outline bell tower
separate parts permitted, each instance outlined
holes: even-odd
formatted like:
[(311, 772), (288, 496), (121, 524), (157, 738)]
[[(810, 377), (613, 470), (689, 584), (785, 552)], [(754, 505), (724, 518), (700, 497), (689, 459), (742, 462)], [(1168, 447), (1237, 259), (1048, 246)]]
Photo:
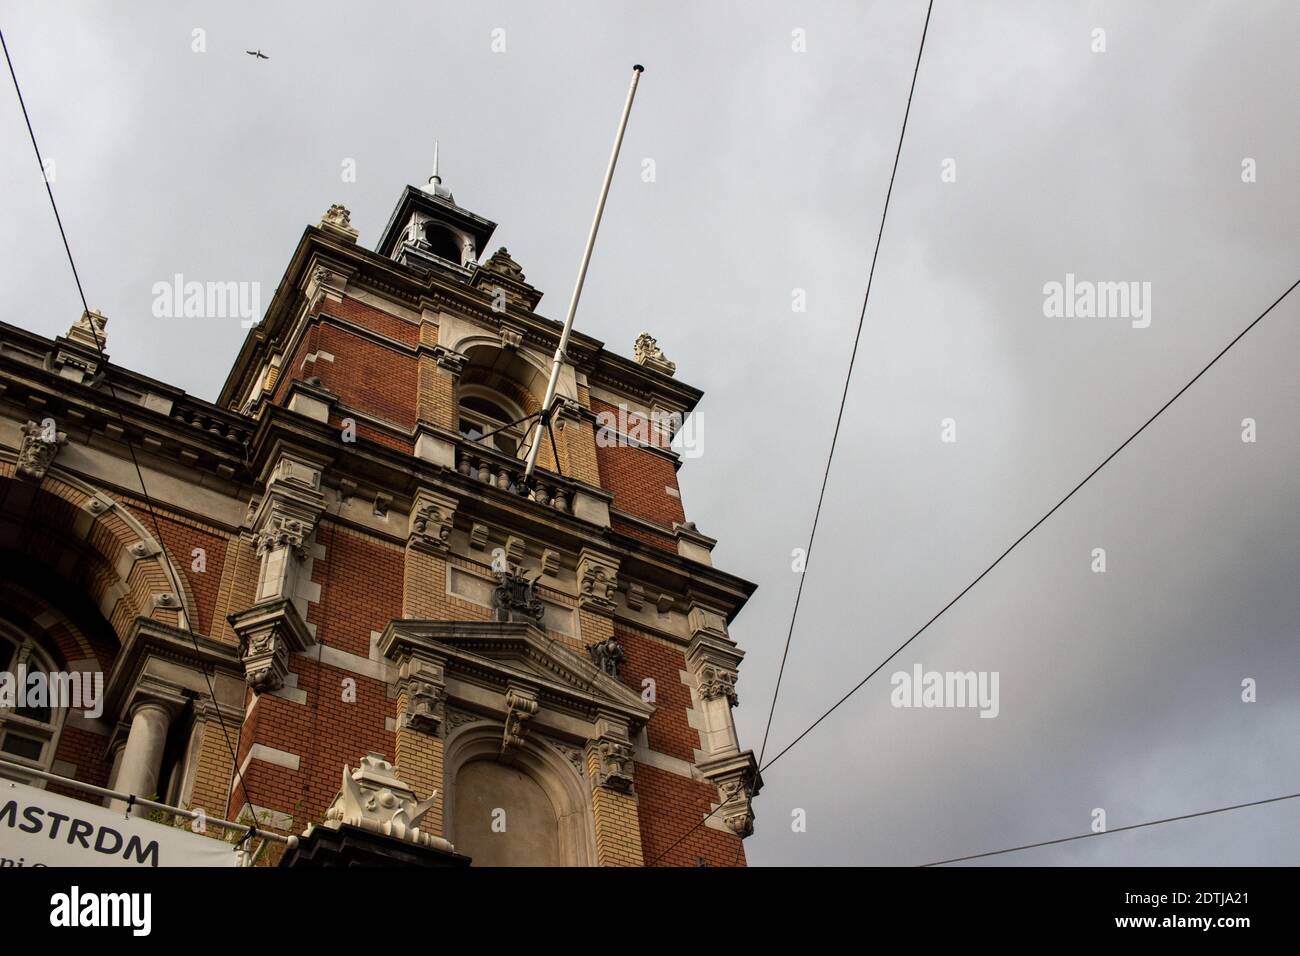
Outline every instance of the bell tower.
[(448, 268), (468, 274), (496, 228), (496, 224), (457, 205), (451, 191), (443, 184), (439, 168), (438, 146), (435, 142), (432, 174), (422, 187), (406, 187), (383, 233), (377, 252), (419, 272), (425, 273)]

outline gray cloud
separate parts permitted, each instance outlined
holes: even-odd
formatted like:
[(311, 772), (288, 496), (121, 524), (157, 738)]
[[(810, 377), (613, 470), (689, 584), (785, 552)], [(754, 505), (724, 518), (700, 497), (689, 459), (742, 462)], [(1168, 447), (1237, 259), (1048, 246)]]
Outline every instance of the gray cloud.
[[(5, 26), (91, 303), (107, 313), (113, 360), (213, 398), (244, 334), (237, 323), (153, 319), (150, 287), (173, 276), (261, 282), (265, 304), (302, 229), (338, 200), (373, 244), (403, 184), (424, 180), (434, 137), (442, 140), (444, 178), (461, 204), (502, 223), (497, 236), (545, 292), (544, 314), (562, 316), (632, 61), (648, 64), (579, 318), (579, 328), (626, 352), (639, 331), (654, 332), (684, 379), (704, 387), (705, 454), (681, 470), (687, 512), (720, 541), (716, 562), (761, 584), (733, 631), (748, 652), (737, 715), (745, 744), (759, 746), (796, 584), (789, 552), (805, 543), (869, 263), (925, 4), (415, 4), (137, 4), (129, 18), (106, 7), (54, 2), (11, 9)], [(959, 590), (1296, 278), (1300, 202), (1294, 98), (1299, 15), (1293, 5), (938, 3), (935, 10), (840, 443), (768, 755), (778, 750)], [(1300, 306), (1289, 300), (1033, 537), (898, 659), (897, 666), (1001, 672), (1001, 715), (892, 709), (888, 668), (769, 772), (748, 854), (753, 863), (916, 863), (1087, 831), (1094, 806), (1115, 826), (1300, 790), (1297, 509)], [(0, 96), (8, 227), (0, 237), (8, 321), (54, 336), (80, 313), (13, 97)], [(1295, 805), (1283, 804), (998, 858), (1003, 863), (1283, 863), (1296, 857)], [(1152, 283), (1153, 323), (1043, 317), (1042, 285), (1065, 277)], [(1239, 702), (1241, 678), (1259, 679), (1259, 703)], [(1107, 548), (1108, 573), (1090, 573), (1092, 548)], [(957, 419), (958, 442), (938, 441), (943, 417)], [(1246, 416), (1259, 421), (1258, 443), (1238, 440)], [(1258, 161), (1258, 183), (1240, 182), (1243, 157)], [(190, 52), (192, 28), (207, 29), (208, 52)], [(794, 807), (808, 811), (808, 833), (789, 831)], [(1107, 53), (1088, 51), (1096, 26), (1107, 29)], [(506, 29), (507, 53), (489, 51), (494, 27)], [(807, 30), (807, 53), (790, 51), (793, 28)], [(792, 289), (806, 289), (808, 311), (791, 311)], [(357, 160), (357, 183), (340, 181), (344, 159)], [(952, 157), (958, 181), (941, 183), (940, 162)], [(645, 157), (656, 160), (657, 182), (638, 177)]]

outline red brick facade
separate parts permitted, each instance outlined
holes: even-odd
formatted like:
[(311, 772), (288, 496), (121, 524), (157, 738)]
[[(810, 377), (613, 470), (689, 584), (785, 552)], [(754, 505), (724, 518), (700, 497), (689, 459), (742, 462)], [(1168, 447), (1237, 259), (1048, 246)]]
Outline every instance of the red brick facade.
[[(36, 635), (63, 664), (94, 657), (114, 684), (114, 714), (62, 728), (53, 760), (85, 782), (110, 786), (138, 703), (160, 693), (171, 719), (157, 787), (214, 815), (256, 812), (260, 827), (297, 833), (323, 823), (346, 767), (376, 753), (425, 790), (453, 788), (453, 765), (528, 746), (516, 767), (569, 777), (546, 792), (561, 817), (586, 814), (591, 824), (558, 851), (561, 860), (606, 864), (743, 865), (748, 798), (732, 798), (742, 751), (708, 752), (730, 714), (714, 676), (740, 661), (725, 628), (753, 587), (710, 566), (704, 544), (682, 551), (680, 527), (686, 523), (671, 450), (596, 438), (601, 418), (620, 413), (610, 399), (690, 411), (700, 393), (582, 337), (573, 349), (554, 431), (564, 475), (546, 439), (535, 485), (526, 485), (516, 447), (460, 434), (460, 423), (485, 393), (498, 395), (501, 406), (538, 410), (559, 328), (519, 303), (536, 301), (519, 271), (487, 266), (424, 273), (408, 267), (390, 233), (372, 253), (322, 230), (310, 230), (261, 327), (251, 332), (216, 406), (133, 380), (134, 392), (150, 396), (129, 433), (94, 418), (101, 448), (129, 440), (140, 447), (154, 508), (121, 482), (126, 467), (21, 488), (30, 530), (24, 552), (82, 594), (77, 613)], [(483, 630), (502, 612), (497, 563), (505, 559), (545, 608), (532, 632)], [(457, 705), (410, 722), (418, 693), (442, 707), (423, 683), (408, 683), (411, 668), (435, 683), (450, 660), (457, 669)], [(14, 586), (4, 591), (5, 604), (37, 619), (43, 602)], [(453, 836), (451, 794), (427, 826)], [(444, 643), (420, 644), (419, 628), (445, 623), (466, 631), (438, 631)], [(454, 222), (485, 240), (492, 226), (464, 215)], [(258, 671), (251, 661), (268, 646), (281, 670)], [(277, 630), (255, 631), (260, 610), (280, 615)], [(498, 282), (515, 296), (504, 313), (494, 306)], [(622, 651), (611, 668), (601, 649), (611, 639)], [(425, 658), (395, 642), (399, 631), (424, 649)], [(172, 691), (157, 690), (187, 665), (191, 670)], [(484, 694), (508, 692), (504, 715)], [(113, 674), (123, 656), (140, 672)]]

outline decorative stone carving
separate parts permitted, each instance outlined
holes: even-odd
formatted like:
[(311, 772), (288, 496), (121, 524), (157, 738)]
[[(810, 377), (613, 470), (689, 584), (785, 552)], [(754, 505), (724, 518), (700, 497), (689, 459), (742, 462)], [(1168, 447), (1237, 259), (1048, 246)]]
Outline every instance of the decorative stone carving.
[(587, 650), (593, 662), (605, 673), (617, 679), (619, 675), (619, 667), (625, 656), (624, 650), (619, 642), (611, 637), (606, 640), (587, 645)]
[(322, 230), (349, 242), (355, 242), (360, 233), (351, 224), (349, 210), (341, 204), (332, 204), (322, 218), (319, 225)]
[(485, 719), (479, 714), (450, 707), (445, 707), (446, 719), (446, 723), (450, 730), (454, 730), (463, 725), (472, 722), (481, 721)]
[(568, 760), (578, 774), (585, 779), (586, 773), (583, 753), (581, 749), (570, 744), (547, 738), (548, 743)]
[(307, 544), (314, 532), (316, 522), (325, 509), (325, 501), (320, 489), (322, 465), (287, 453), (281, 456), (269, 474), (267, 483), (252, 520), (252, 532), (261, 561), (257, 594), (258, 602), (295, 598)]
[(509, 254), (507, 249), (503, 246), (494, 252), (485, 265), (485, 269), (521, 282), (525, 280), (525, 276), (521, 267)]
[[(488, 293), (493, 299), (493, 310), (501, 313), (502, 297), (511, 305), (530, 311), (534, 310), (543, 295), (526, 281), (523, 270), (503, 246), (490, 256), (472, 275), (471, 282), (477, 288)], [(514, 348), (519, 347), (509, 343), (522, 338), (522, 329), (512, 329), (507, 339), (503, 328), (503, 347)], [(472, 255), (466, 265), (473, 259)]]
[(440, 794), (435, 790), (427, 800), (420, 801), (414, 791), (397, 777), (394, 767), (379, 755), (369, 753), (354, 772), (346, 765), (343, 770), (341, 789), (326, 812), (323, 826), (332, 829), (351, 826), (408, 843), (452, 851), (452, 845), (442, 838), (420, 829), (420, 822), (437, 803)]
[(526, 545), (525, 540), (517, 536), (509, 536), (506, 541), (505, 552), (506, 556), (510, 563), (516, 566), (521, 565), (526, 551)]
[(261, 556), (277, 549), (286, 548), (292, 551), (293, 555), (300, 559), (304, 556), (306, 539), (312, 529), (306, 521), (281, 512), (269, 514), (262, 528), (255, 534), (256, 551)]
[(501, 345), (503, 349), (512, 350), (516, 350), (521, 346), (523, 339), (523, 334), (521, 331), (502, 325), (500, 329), (500, 335)]
[(291, 653), (306, 650), (314, 645), (314, 640), (295, 608), (286, 598), (256, 605), (245, 611), (227, 617), (240, 640), (240, 656), (244, 666), (246, 683), (258, 694), (277, 690), (283, 687), (288, 671), (288, 658)]
[(634, 358), (637, 363), (658, 372), (671, 376), (675, 374), (676, 365), (667, 359), (654, 337), (647, 333), (642, 333), (636, 340), (634, 346)]
[(743, 838), (753, 833), (754, 816), (750, 799), (750, 790), (744, 781), (736, 780), (721, 785), (719, 791), (723, 800), (723, 807), (719, 814), (728, 827), (739, 836)]
[(644, 587), (637, 583), (629, 583), (626, 589), (626, 602), (629, 609), (634, 610), (639, 610), (644, 606), (646, 598)]
[(351, 225), (350, 220), (350, 213), (348, 209), (341, 204), (332, 204), (322, 219), (322, 224), (328, 224), (340, 227), (347, 227)]
[(598, 784), (603, 787), (625, 793), (632, 792), (634, 768), (634, 752), (630, 742), (627, 721), (602, 710), (595, 722), (595, 735), (589, 742), (589, 752), (594, 752), (597, 758), (596, 768)]
[(736, 753), (716, 760), (703, 761), (696, 766), (703, 776), (718, 787), (720, 799), (716, 814), (734, 833), (743, 838), (752, 834), (754, 823), (752, 799), (760, 791), (762, 783), (752, 751)]
[(597, 742), (596, 749), (598, 757), (598, 782), (600, 786), (626, 793), (631, 792), (633, 785), (633, 749), (629, 744), (613, 740), (603, 739)]
[(496, 620), (501, 622), (516, 621), (533, 624), (542, 628), (544, 607), (536, 592), (536, 579), (527, 577), (513, 569), (496, 571), (498, 586), (494, 589), (492, 599)]
[(409, 521), (408, 543), (411, 547), (430, 553), (444, 555), (448, 553), (457, 503), (454, 499), (426, 489), (420, 489), (414, 499)]
[(429, 682), (412, 680), (407, 685), (407, 705), (402, 718), (404, 726), (409, 727), (426, 734), (437, 735), (442, 724), (442, 715), (440, 711), (445, 702), (446, 696), (445, 688)]
[(70, 329), (66, 337), (73, 342), (94, 351), (99, 352), (106, 348), (106, 317), (96, 310), (83, 311), (81, 316)]
[(537, 713), (539, 706), (536, 691), (511, 684), (506, 691), (505, 700), (507, 710), (501, 750), (503, 754), (523, 745), (526, 736), (527, 724)]
[(137, 559), (147, 559), (159, 553), (161, 549), (156, 546), (153, 542), (142, 539), (131, 544), (126, 549), (131, 556)]
[(489, 530), (486, 525), (479, 523), (472, 524), (469, 536), (469, 542), (471, 547), (476, 550), (483, 550), (486, 546), (489, 535)]
[(66, 433), (57, 430), (53, 419), (46, 418), (40, 423), (29, 421), (21, 427), (22, 438), (17, 460), (16, 468), (19, 475), (39, 482), (44, 479), (58, 452), (69, 441)]
[(459, 376), (464, 370), (468, 363), (468, 357), (463, 354), (439, 345), (434, 347), (432, 351), (437, 365), (441, 369), (455, 376)]
[(612, 559), (584, 548), (579, 555), (577, 570), (579, 585), (579, 603), (581, 607), (607, 614), (612, 614), (615, 608), (614, 596), (617, 584), (618, 563)]
[[(343, 268), (332, 262), (330, 267), (319, 265), (313, 269), (310, 276), (311, 284), (308, 291), (312, 297), (313, 309), (323, 298), (336, 302), (341, 300), (347, 288), (349, 281), (355, 270)], [(355, 241), (357, 234), (355, 230), (341, 230), (323, 223), (321, 228), (349, 242)]]
[(706, 664), (701, 670), (699, 678), (699, 690), (701, 698), (706, 701), (725, 697), (731, 707), (738, 706), (739, 700), (736, 691), (737, 672), (731, 669), (719, 667), (712, 664)]
[(544, 549), (541, 554), (540, 559), (540, 564), (543, 574), (553, 576), (558, 573), (560, 564), (560, 557), (559, 552), (553, 549)]
[(732, 709), (738, 702), (736, 683), (739, 666), (744, 655), (726, 633), (726, 617), (715, 609), (693, 601), (687, 615), (691, 638), (686, 650), (687, 668), (695, 678), (702, 713), (701, 740), (705, 754), (718, 757), (738, 753), (738, 743)]
[(565, 421), (577, 421), (583, 416), (584, 408), (579, 402), (566, 396), (556, 396), (552, 406), (552, 418), (557, 421), (562, 430)]
[(84, 353), (63, 349), (58, 349), (53, 360), (53, 367), (59, 371), (60, 375), (76, 382), (85, 382), (96, 374), (99, 366), (98, 362), (85, 357)]
[(399, 670), (399, 688), (407, 694), (405, 708), (400, 717), (401, 726), (436, 736), (443, 726), (446, 709), (445, 665), (443, 661), (422, 656), (411, 656), (402, 661)]

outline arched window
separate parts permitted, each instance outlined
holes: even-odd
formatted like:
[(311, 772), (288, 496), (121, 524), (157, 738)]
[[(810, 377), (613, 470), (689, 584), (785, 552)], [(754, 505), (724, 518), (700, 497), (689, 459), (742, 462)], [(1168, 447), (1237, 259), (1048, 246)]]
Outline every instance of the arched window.
[(0, 697), (0, 756), (9, 761), (26, 764), (38, 769), (47, 769), (52, 762), (64, 709), (51, 706), (47, 696), (45, 702), (20, 706), (19, 682), (32, 672), (51, 676), (56, 670), (52, 658), (30, 637), (6, 626), (0, 626), (0, 677), (5, 682), (5, 692)]
[(505, 402), (487, 391), (476, 389), (472, 391), (463, 390), (459, 401), (460, 412), (459, 431), (462, 436), (472, 441), (477, 441), (513, 457), (522, 457), (526, 452), (530, 423), (512, 424), (524, 416), (511, 404), (508, 408)]
[(457, 237), (443, 226), (433, 222), (429, 222), (425, 224), (424, 237), (434, 255), (458, 265), (462, 262), (460, 243)]

